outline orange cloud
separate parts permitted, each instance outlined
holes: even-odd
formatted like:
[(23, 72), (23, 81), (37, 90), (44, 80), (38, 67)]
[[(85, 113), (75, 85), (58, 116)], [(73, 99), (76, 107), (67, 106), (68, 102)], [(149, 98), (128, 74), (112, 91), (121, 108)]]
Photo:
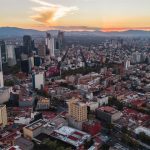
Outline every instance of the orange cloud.
[(68, 7), (60, 5), (56, 5), (56, 4), (49, 3), (39, 0), (30, 0), (32, 1), (39, 4), (41, 6), (33, 7), (32, 9), (36, 14), (30, 17), (36, 21), (40, 22), (41, 23), (45, 23), (43, 24), (49, 25), (53, 22), (59, 19), (60, 18), (64, 17), (66, 15), (70, 12), (72, 12), (78, 10), (78, 8), (74, 6)]
[(40, 13), (31, 17), (31, 18), (35, 20), (36, 21), (47, 24), (50, 24), (52, 21), (54, 17), (55, 13), (57, 10), (53, 8), (54, 9), (48, 10), (47, 10), (39, 12)]

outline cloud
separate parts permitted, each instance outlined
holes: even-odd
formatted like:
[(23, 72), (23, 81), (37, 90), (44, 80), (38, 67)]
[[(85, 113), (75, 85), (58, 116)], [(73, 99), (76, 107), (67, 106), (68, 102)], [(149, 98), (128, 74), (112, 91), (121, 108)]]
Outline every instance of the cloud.
[(40, 22), (41, 23), (47, 24), (51, 24), (52, 22), (57, 20), (67, 15), (68, 13), (73, 12), (77, 10), (78, 10), (78, 8), (74, 6), (66, 7), (66, 6), (49, 3), (41, 0), (29, 0), (37, 4), (41, 6), (33, 7), (32, 9), (36, 14), (30, 17), (36, 21)]

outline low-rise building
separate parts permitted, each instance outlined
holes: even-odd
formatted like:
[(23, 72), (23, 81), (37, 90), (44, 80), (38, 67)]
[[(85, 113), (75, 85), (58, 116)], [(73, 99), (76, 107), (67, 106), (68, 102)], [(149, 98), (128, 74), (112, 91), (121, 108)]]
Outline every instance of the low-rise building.
[(8, 122), (7, 121), (7, 114), (6, 105), (0, 105), (0, 126), (1, 124), (4, 128), (6, 126)]
[(60, 140), (76, 147), (77, 148), (78, 148), (83, 145), (84, 145), (85, 141), (89, 141), (91, 138), (92, 137), (88, 134), (82, 131), (78, 130), (75, 129), (67, 126), (64, 126), (62, 127), (57, 130), (53, 130), (55, 131), (50, 135), (54, 138)]
[(88, 108), (89, 106), (90, 111), (94, 111), (99, 107), (99, 103), (97, 102), (90, 102), (88, 103), (87, 104)]
[(42, 131), (43, 125), (46, 123), (41, 119), (39, 120), (34, 122), (24, 127), (23, 130), (24, 137), (31, 139), (32, 139), (36, 136), (40, 134)]
[(105, 104), (106, 106), (108, 103), (108, 96), (104, 95), (99, 97), (98, 96), (97, 101), (99, 104), (101, 106)]
[(38, 101), (36, 109), (39, 110), (49, 109), (50, 107), (50, 99), (49, 98), (41, 97), (40, 97)]
[(82, 130), (92, 135), (92, 136), (100, 132), (101, 130), (101, 126), (100, 122), (96, 121), (86, 121), (88, 122), (84, 122), (82, 125)]
[(2, 88), (0, 88), (0, 104), (2, 104), (6, 102), (8, 102), (8, 101), (10, 97), (10, 88), (4, 87)]
[(99, 119), (106, 121), (108, 123), (112, 123), (112, 122), (117, 120), (120, 119), (121, 115), (122, 117), (122, 113), (114, 108), (109, 106), (105, 106), (103, 107), (99, 107), (96, 111), (96, 117)]
[(18, 145), (21, 150), (32, 150), (34, 146), (33, 142), (29, 140), (22, 137), (20, 137), (15, 140), (15, 145)]

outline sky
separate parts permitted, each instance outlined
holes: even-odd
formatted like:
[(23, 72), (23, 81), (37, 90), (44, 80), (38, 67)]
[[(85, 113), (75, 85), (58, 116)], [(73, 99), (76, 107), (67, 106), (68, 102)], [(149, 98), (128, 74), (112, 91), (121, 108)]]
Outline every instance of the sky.
[(8, 26), (11, 27), (29, 28), (41, 30), (53, 29), (72, 30), (87, 30), (94, 31), (92, 30), (115, 31), (119, 31), (132, 29), (137, 30), (150, 30), (150, 0), (0, 0), (0, 27)]

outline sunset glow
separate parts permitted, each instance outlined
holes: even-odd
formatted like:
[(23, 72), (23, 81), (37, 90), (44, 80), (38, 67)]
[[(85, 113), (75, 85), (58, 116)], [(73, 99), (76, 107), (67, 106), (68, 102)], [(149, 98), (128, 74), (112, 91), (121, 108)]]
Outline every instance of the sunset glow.
[(55, 29), (59, 29), (59, 26), (63, 30), (92, 30), (113, 31), (136, 30), (150, 30), (150, 1), (148, 0), (89, 0), (33, 0), (1, 0), (1, 3), (0, 7), (1, 11), (0, 16), (0, 26), (6, 26), (37, 29), (40, 30)]

